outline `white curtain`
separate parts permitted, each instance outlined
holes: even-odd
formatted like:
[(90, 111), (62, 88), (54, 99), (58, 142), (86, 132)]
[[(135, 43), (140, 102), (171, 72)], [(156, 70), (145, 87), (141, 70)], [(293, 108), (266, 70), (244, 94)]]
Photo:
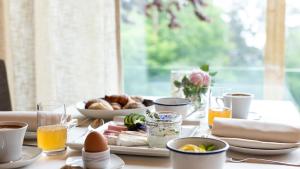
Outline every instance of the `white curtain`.
[(0, 23), (4, 23), (4, 34), (5, 38), (4, 43), (0, 44), (5, 50), (5, 59), (8, 69), (9, 82), (13, 105), (14, 109), (29, 109), (39, 102), (57, 101), (68, 104), (73, 104), (78, 101), (102, 96), (106, 94), (119, 93), (121, 89), (120, 84), (120, 59), (117, 53), (117, 45), (115, 7), (115, 0), (2, 0), (2, 5), (5, 10), (0, 11), (0, 15), (4, 15)]

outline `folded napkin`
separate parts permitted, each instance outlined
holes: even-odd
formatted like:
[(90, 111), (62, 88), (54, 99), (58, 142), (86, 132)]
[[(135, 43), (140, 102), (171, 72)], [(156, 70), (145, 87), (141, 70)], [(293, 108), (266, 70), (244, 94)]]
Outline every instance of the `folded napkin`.
[(290, 143), (295, 143), (300, 142), (300, 127), (293, 126), (282, 124), (267, 122), (257, 121), (253, 120), (237, 119), (215, 118), (214, 123), (212, 129), (212, 134), (216, 136), (225, 137), (238, 138), (256, 140), (269, 142)]
[[(27, 131), (31, 131), (33, 132), (37, 130), (38, 124), (37, 112), (35, 111), (0, 111), (0, 121), (13, 121), (24, 122), (28, 124), (28, 128)], [(58, 124), (59, 123), (61, 119), (60, 120), (61, 115), (57, 113), (48, 113), (47, 116), (43, 115), (38, 117), (41, 119), (47, 122), (47, 125), (56, 124)], [(43, 124), (45, 124), (44, 122)]]

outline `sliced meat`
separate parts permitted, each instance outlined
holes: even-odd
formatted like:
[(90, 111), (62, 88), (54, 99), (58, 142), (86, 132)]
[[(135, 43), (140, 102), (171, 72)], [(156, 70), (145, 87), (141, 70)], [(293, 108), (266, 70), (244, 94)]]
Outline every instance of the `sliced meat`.
[(108, 130), (119, 131), (117, 132), (126, 131), (129, 129), (125, 126), (121, 125), (109, 125), (108, 128)]
[(119, 131), (111, 130), (105, 130), (103, 134), (106, 135), (118, 135), (121, 133)]

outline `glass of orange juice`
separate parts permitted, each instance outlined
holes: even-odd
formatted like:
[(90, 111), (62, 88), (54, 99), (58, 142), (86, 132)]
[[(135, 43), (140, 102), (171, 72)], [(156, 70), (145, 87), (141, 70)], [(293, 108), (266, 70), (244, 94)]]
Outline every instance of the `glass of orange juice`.
[(231, 118), (232, 116), (232, 112), (231, 105), (225, 107), (222, 96), (224, 92), (224, 88), (220, 87), (215, 87), (211, 88), (209, 96), (208, 111), (208, 123), (210, 128), (211, 128), (213, 124), (214, 118), (218, 117), (221, 118)]
[(39, 148), (41, 148), (46, 155), (55, 155), (64, 152), (66, 149), (67, 132), (67, 128), (65, 124), (66, 122), (67, 117), (66, 112), (65, 105), (61, 106), (55, 105), (50, 105), (38, 104), (37, 109), (38, 107), (37, 114), (38, 118), (37, 140), (37, 144)]

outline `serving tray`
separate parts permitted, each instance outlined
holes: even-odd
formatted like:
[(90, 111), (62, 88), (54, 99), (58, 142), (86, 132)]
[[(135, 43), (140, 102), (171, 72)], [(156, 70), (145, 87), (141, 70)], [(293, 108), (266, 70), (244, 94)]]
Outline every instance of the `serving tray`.
[[(130, 147), (122, 146), (110, 145), (110, 147), (111, 153), (120, 154), (134, 155), (145, 156), (156, 156), (165, 157), (169, 156), (169, 150), (165, 148), (151, 148), (147, 146), (140, 146)], [(86, 129), (73, 127), (69, 132), (71, 136), (69, 138), (67, 142), (67, 146), (72, 149), (75, 150), (81, 151), (83, 147), (83, 145), (86, 135), (83, 134), (88, 130)], [(179, 137), (186, 137), (195, 135), (195, 132), (198, 130), (199, 126), (185, 125), (183, 125), (182, 128), (181, 136)], [(106, 123), (101, 127), (97, 129), (97, 133), (98, 132), (102, 133), (107, 129), (108, 125), (114, 124), (119, 122), (111, 121)], [(76, 134), (78, 136), (73, 136)]]

